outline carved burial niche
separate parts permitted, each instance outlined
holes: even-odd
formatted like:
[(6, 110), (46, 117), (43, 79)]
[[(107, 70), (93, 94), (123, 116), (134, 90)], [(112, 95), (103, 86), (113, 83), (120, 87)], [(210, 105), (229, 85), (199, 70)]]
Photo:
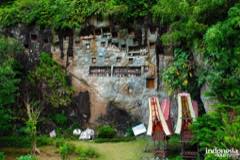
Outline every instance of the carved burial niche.
[(126, 67), (114, 67), (113, 70), (113, 75), (116, 76), (120, 77), (124, 77), (128, 76), (128, 68)]
[(122, 77), (137, 76), (141, 76), (141, 67), (114, 67), (113, 71), (113, 75), (115, 76)]
[(104, 41), (101, 42), (101, 47), (106, 47), (106, 42)]
[(146, 74), (149, 70), (149, 66), (144, 66), (144, 71)]
[(36, 41), (38, 38), (37, 34), (32, 33), (30, 36), (32, 41)]
[(141, 76), (141, 67), (128, 67), (128, 76)]
[(116, 48), (117, 46), (118, 48), (119, 44), (118, 42), (112, 42), (112, 46), (113, 44)]
[(117, 57), (116, 60), (117, 63), (120, 63), (122, 58), (123, 57)]
[(154, 42), (150, 42), (149, 44), (150, 48), (153, 48), (151, 49), (155, 48), (155, 43)]
[(112, 31), (112, 36), (113, 38), (117, 38), (118, 36), (118, 34), (115, 30), (113, 33)]
[(110, 33), (110, 28), (108, 27), (103, 27), (102, 29), (103, 33)]
[(157, 29), (156, 26), (150, 26), (149, 30), (150, 28), (150, 33), (153, 34), (155, 33)]
[(92, 64), (96, 64), (96, 57), (93, 57), (92, 60)]
[(128, 55), (131, 56), (140, 56), (142, 51), (142, 50), (141, 46), (129, 46), (128, 51)]
[(45, 36), (43, 40), (45, 44), (49, 43), (49, 39), (46, 37)]
[(111, 45), (112, 43), (112, 39), (109, 39), (108, 41), (108, 45)]
[(106, 57), (105, 59), (105, 63), (109, 63), (110, 61), (110, 57)]
[(78, 38), (76, 39), (75, 40), (75, 44), (80, 44), (80, 39)]
[(29, 49), (29, 44), (28, 43), (24, 43), (24, 47), (25, 49)]
[(101, 28), (97, 28), (95, 31), (95, 35), (101, 35), (102, 33)]
[(146, 88), (150, 89), (154, 89), (155, 87), (155, 79), (153, 78), (147, 78), (146, 81)]
[(134, 61), (133, 58), (129, 58), (129, 64), (133, 64)]
[(131, 52), (139, 51), (141, 48), (140, 46), (129, 46), (128, 51)]
[(90, 42), (86, 43), (86, 49), (90, 49), (90, 43), (88, 43)]
[(111, 66), (90, 66), (89, 71), (89, 75), (94, 76), (104, 77), (107, 76), (111, 76)]
[(125, 50), (126, 48), (126, 44), (122, 44), (121, 47), (122, 50)]

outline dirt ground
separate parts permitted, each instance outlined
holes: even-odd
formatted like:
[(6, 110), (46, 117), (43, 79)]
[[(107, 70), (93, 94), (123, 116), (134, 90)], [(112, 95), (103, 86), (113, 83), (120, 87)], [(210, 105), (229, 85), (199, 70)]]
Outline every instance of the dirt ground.
[[(44, 147), (40, 148), (41, 153), (40, 154), (38, 157), (39, 160), (59, 160), (61, 159), (58, 153), (56, 148), (51, 146), (46, 146), (48, 147)], [(6, 156), (6, 160), (16, 160), (16, 157), (20, 157), (19, 156), (28, 154), (30, 152), (29, 149), (25, 149), (11, 148), (3, 148), (5, 149), (1, 149), (1, 151), (6, 152), (4, 153), (8, 156)]]

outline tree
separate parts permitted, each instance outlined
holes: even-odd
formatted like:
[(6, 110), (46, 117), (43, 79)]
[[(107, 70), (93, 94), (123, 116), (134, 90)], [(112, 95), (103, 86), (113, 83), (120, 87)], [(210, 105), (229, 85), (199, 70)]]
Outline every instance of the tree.
[(208, 71), (206, 78), (207, 83), (210, 85), (211, 92), (210, 95), (219, 99), (222, 103), (227, 104), (236, 105), (240, 104), (239, 95), (240, 97), (240, 66), (239, 61), (240, 57), (239, 50), (240, 52), (239, 44), (240, 38), (239, 34), (240, 34), (238, 27), (240, 18), (239, 14), (240, 8), (240, 4), (237, 4), (229, 10), (228, 14), (229, 14), (228, 18), (224, 21), (218, 23), (209, 28), (206, 33), (204, 39), (205, 45), (206, 43), (205, 61), (207, 65)]
[(45, 106), (49, 105), (57, 108), (62, 106), (66, 106), (71, 100), (71, 96), (73, 92), (73, 89), (68, 85), (66, 73), (50, 56), (49, 54), (45, 53), (41, 53), (40, 57), (40, 61), (36, 68), (29, 73), (28, 78), (30, 85), (29, 94), (42, 104), (39, 104)]
[[(197, 119), (197, 121), (193, 122), (191, 128), (193, 132), (194, 136), (193, 142), (199, 144), (200, 148), (201, 151), (205, 151), (206, 148), (215, 148), (213, 147), (222, 148), (238, 148), (240, 144), (240, 135), (239, 137), (240, 125), (239, 106), (232, 106), (223, 104), (214, 105), (216, 109), (217, 107), (217, 112), (212, 112), (208, 114), (205, 114)], [(234, 110), (235, 112), (234, 114), (230, 113), (229, 114), (229, 110)]]
[(162, 77), (164, 84), (167, 88), (168, 92), (169, 90), (170, 95), (177, 91), (179, 92), (188, 91), (189, 93), (191, 86), (189, 86), (189, 79), (191, 78), (192, 74), (190, 70), (191, 67), (188, 58), (188, 54), (182, 50), (176, 49), (174, 53), (174, 60), (172, 64), (163, 72)]
[(0, 128), (1, 134), (8, 133), (8, 132), (12, 127), (10, 123), (12, 120), (13, 119), (12, 114), (11, 107), (10, 105), (14, 103), (16, 98), (18, 89), (19, 79), (15, 78), (16, 74), (13, 69), (12, 62), (13, 64), (13, 60), (9, 60), (7, 61), (6, 61), (2, 64), (0, 64)]
[[(66, 71), (61, 68), (50, 56), (49, 54), (45, 53), (40, 53), (40, 61), (38, 65), (31, 71), (29, 73), (27, 77), (26, 86), (24, 85), (24, 106), (26, 109), (28, 119), (27, 119), (26, 123), (28, 131), (31, 137), (32, 143), (32, 155), (41, 152), (37, 148), (37, 125), (39, 121), (40, 116), (45, 116), (41, 115), (43, 111), (47, 112), (51, 107), (57, 108), (67, 106), (71, 101), (71, 97), (73, 93), (73, 89), (69, 86), (66, 77)], [(31, 98), (31, 102), (28, 100)]]
[(12, 127), (10, 123), (11, 122), (13, 118), (12, 111), (12, 104), (14, 104), (19, 91), (19, 86), (20, 80), (17, 76), (17, 72), (15, 68), (16, 64), (16, 60), (13, 58), (15, 57), (22, 52), (22, 47), (13, 39), (0, 37), (0, 58), (1, 56), (0, 63), (0, 128), (1, 134), (5, 134), (6, 133), (12, 129)]
[(16, 18), (17, 13), (17, 9), (11, 5), (6, 5), (8, 6), (0, 7), (0, 29), (5, 31), (2, 33), (6, 34), (5, 32), (9, 33), (8, 32), (8, 29), (6, 28), (8, 28), (15, 25), (20, 21), (18, 20), (20, 19)]
[(11, 59), (6, 61), (2, 64), (0, 64), (0, 106), (2, 106), (14, 103), (15, 101), (16, 93), (18, 89), (17, 85), (18, 85), (19, 81), (16, 77), (15, 78), (16, 74), (13, 69), (13, 65), (14, 61)]
[(25, 103), (26, 110), (28, 118), (27, 122), (26, 123), (27, 127), (27, 131), (29, 132), (31, 138), (32, 144), (32, 153), (33, 155), (41, 153), (40, 152), (37, 148), (37, 126), (41, 112), (42, 112), (42, 107), (40, 107), (38, 103), (34, 102), (31, 102), (31, 104), (27, 98), (27, 101)]

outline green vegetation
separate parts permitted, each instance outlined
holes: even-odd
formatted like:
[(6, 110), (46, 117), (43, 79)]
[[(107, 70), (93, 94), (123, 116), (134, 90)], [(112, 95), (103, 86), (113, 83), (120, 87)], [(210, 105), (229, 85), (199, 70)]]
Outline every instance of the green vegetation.
[(37, 126), (41, 112), (41, 108), (37, 105), (39, 104), (33, 103), (31, 104), (28, 102), (25, 103), (28, 117), (28, 120), (26, 122), (26, 129), (31, 138), (32, 148), (32, 153), (34, 156), (36, 152), (37, 154)]
[(97, 128), (97, 136), (95, 140), (94, 141), (95, 143), (99, 143), (114, 142), (127, 142), (136, 140), (137, 139), (135, 137), (130, 134), (134, 134), (132, 133), (129, 131), (127, 131), (131, 133), (127, 133), (127, 136), (126, 137), (122, 137), (118, 135), (117, 134), (117, 129), (109, 125), (102, 125)]
[(0, 134), (2, 134), (6, 133), (11, 130), (11, 122), (13, 118), (11, 106), (10, 108), (9, 105), (12, 105), (15, 101), (18, 94), (18, 86), (20, 82), (20, 80), (17, 76), (16, 64), (16, 60), (14, 58), (23, 51), (22, 47), (19, 42), (11, 38), (4, 38), (0, 36), (0, 88)]
[[(66, 72), (62, 70), (62, 68), (54, 61), (52, 59), (47, 53), (42, 53), (40, 56), (40, 61), (38, 65), (34, 70), (29, 73), (28, 78), (30, 82), (31, 87), (33, 91), (32, 96), (33, 97), (43, 105), (50, 105), (53, 107), (57, 108), (67, 106), (70, 102), (73, 91), (71, 87), (68, 85), (66, 77)], [(35, 92), (38, 91), (37, 93)]]
[(68, 160), (70, 155), (70, 154), (74, 152), (74, 147), (71, 145), (67, 143), (62, 144), (59, 148), (59, 152), (61, 156), (61, 159), (64, 160)]
[[(162, 43), (167, 46), (171, 46), (175, 49), (181, 49), (182, 52), (178, 58), (175, 51), (173, 63), (164, 73), (162, 78), (166, 83), (170, 92), (183, 91), (187, 90), (197, 99), (197, 93), (204, 83), (208, 85), (209, 89), (206, 95), (218, 100), (219, 104), (214, 104), (215, 112), (202, 115), (192, 126), (195, 139), (194, 142), (200, 143), (200, 148), (204, 151), (205, 147), (214, 148), (212, 147), (225, 148), (238, 148), (240, 138), (237, 133), (240, 127), (239, 122), (239, 96), (240, 90), (239, 86), (240, 82), (239, 75), (239, 49), (239, 36), (237, 27), (239, 19), (239, 3), (236, 1), (209, 1), (205, 0), (193, 1), (163, 1), (158, 2), (152, 9), (154, 19), (169, 28), (161, 37)], [(184, 78), (189, 84), (189, 89), (184, 82)], [(205, 159), (214, 159), (209, 156)]]
[(0, 152), (0, 160), (5, 160), (5, 154), (2, 152)]
[(206, 46), (206, 50), (205, 55), (209, 74), (207, 75), (206, 80), (209, 84), (211, 88), (210, 96), (218, 97), (223, 103), (236, 106), (240, 104), (239, 98), (240, 94), (239, 81), (240, 83), (239, 69), (240, 67), (238, 61), (240, 58), (239, 49), (239, 31), (236, 27), (240, 17), (239, 16), (240, 6), (239, 4), (229, 9), (228, 16), (225, 20), (214, 25), (208, 29), (204, 38)]
[(143, 138), (139, 138), (139, 139), (133, 141), (125, 142), (111, 143), (113, 142), (105, 143), (91, 143), (82, 141), (78, 142), (74, 141), (75, 142), (71, 142), (77, 146), (75, 147), (81, 146), (79, 147), (86, 148), (90, 148), (94, 149), (97, 153), (98, 155), (96, 159), (99, 160), (108, 160), (117, 159), (121, 158), (123, 160), (127, 160), (129, 159), (134, 160), (138, 160), (144, 157), (147, 158), (153, 157), (151, 153), (145, 153), (144, 150), (146, 144), (149, 143), (147, 139)]
[(18, 160), (37, 160), (37, 158), (31, 155), (26, 155), (22, 156), (20, 156), (20, 157), (16, 159)]
[[(0, 147), (4, 148), (5, 147), (7, 148), (15, 146), (13, 147), (17, 148), (27, 148), (31, 147), (32, 143), (31, 145), (31, 137), (23, 137), (13, 136), (9, 136), (7, 137), (0, 137), (1, 144), (0, 142)], [(46, 136), (38, 136), (37, 139), (37, 146), (44, 146), (53, 144), (53, 139), (50, 138)]]
[(7, 107), (7, 105), (14, 103), (17, 93), (19, 81), (20, 80), (16, 78), (16, 73), (13, 68), (13, 63), (15, 62), (11, 59), (8, 59), (10, 60), (6, 60), (3, 64), (0, 64), (0, 118), (0, 129), (1, 133), (5, 133), (11, 129), (11, 120), (13, 119), (12, 114), (11, 108)]
[(61, 156), (61, 158), (62, 160), (66, 160), (70, 159), (71, 154), (72, 155), (76, 155), (77, 156), (79, 160), (87, 159), (91, 158), (95, 158), (99, 156), (99, 155), (93, 148), (89, 147), (75, 146), (74, 144), (70, 143), (63, 142), (63, 144), (61, 144), (59, 148), (59, 152)]
[(104, 126), (100, 126), (97, 131), (97, 138), (114, 138), (116, 135), (117, 134), (116, 129), (115, 129), (108, 125), (102, 125)]
[[(63, 45), (63, 38), (68, 36), (68, 45), (66, 67), (69, 63), (68, 57), (73, 55), (74, 35), (86, 26), (87, 22), (92, 16), (110, 19), (112, 24), (118, 24), (131, 28), (130, 24), (143, 24), (145, 34), (149, 26), (159, 28), (158, 46), (163, 53), (165, 49), (170, 49), (173, 55), (173, 61), (162, 74), (158, 75), (164, 83), (171, 96), (179, 92), (186, 91), (191, 93), (192, 97), (200, 102), (200, 92), (203, 85), (208, 85), (207, 95), (220, 103), (211, 106), (216, 110), (212, 113), (203, 113), (191, 127), (194, 134), (194, 142), (199, 143), (201, 151), (206, 147), (233, 148), (239, 148), (240, 144), (240, 117), (239, 113), (240, 103), (240, 32), (239, 27), (240, 23), (240, 5), (239, 0), (145, 0), (19, 0), (0, 1), (0, 110), (0, 139), (9, 139), (9, 145), (3, 140), (0, 145), (23, 146), (32, 143), (33, 148), (36, 148), (37, 140), (37, 133), (48, 132), (43, 129), (39, 130), (44, 124), (54, 122), (60, 129), (67, 128), (70, 123), (66, 115), (66, 108), (71, 102), (74, 91), (67, 81), (67, 73), (62, 67), (52, 60), (50, 53), (41, 53), (35, 62), (31, 62), (31, 57), (24, 53), (22, 44), (9, 36), (11, 29), (17, 26), (22, 26), (29, 30), (35, 26), (40, 26), (40, 30), (47, 29), (58, 35), (62, 58), (64, 58)], [(116, 130), (110, 126), (99, 126), (96, 143), (109, 141), (113, 142), (130, 140), (133, 138), (122, 138), (116, 137)], [(94, 157), (96, 153), (91, 149), (75, 149), (81, 157)], [(58, 145), (63, 158), (66, 159), (70, 151), (69, 146), (60, 141)], [(29, 134), (31, 138), (16, 139), (19, 136), (25, 136)], [(147, 33), (145, 35), (143, 44), (147, 45)], [(210, 154), (205, 159), (214, 159)], [(27, 33), (24, 38), (30, 38)], [(108, 147), (108, 143), (102, 145)], [(125, 144), (119, 142), (120, 146)], [(133, 140), (132, 145), (136, 145)], [(116, 158), (116, 154), (111, 156)], [(1, 137), (6, 135), (10, 137)]]
[(169, 68), (166, 69), (163, 73), (163, 79), (168, 91), (171, 95), (174, 91), (178, 90), (181, 91), (190, 91), (189, 80), (192, 77), (191, 68), (188, 58), (188, 54), (180, 50), (175, 50), (174, 57), (174, 61)]
[(96, 143), (101, 143), (112, 142), (116, 143), (117, 142), (127, 142), (136, 140), (136, 138), (134, 137), (117, 137), (113, 138), (97, 138), (93, 141)]
[(77, 147), (74, 152), (75, 152), (76, 156), (77, 155), (79, 160), (82, 160), (92, 158), (97, 158), (99, 155), (94, 148), (88, 147), (89, 148), (81, 147)]
[[(239, 121), (240, 119), (239, 115), (239, 111), (231, 112), (226, 111), (226, 106), (221, 105), (217, 107), (220, 107), (217, 111), (212, 113), (206, 114), (201, 117), (191, 126), (194, 134), (195, 135), (194, 140), (194, 141), (199, 143), (200, 147), (201, 150), (204, 151), (206, 147), (209, 148), (217, 147), (220, 148), (238, 148), (240, 144), (240, 137), (238, 133), (239, 133), (240, 129), (240, 125)], [(225, 110), (224, 112), (222, 111)]]
[(66, 126), (67, 122), (67, 118), (64, 114), (60, 113), (56, 113), (53, 117), (53, 121), (59, 126)]
[[(1, 37), (0, 40), (0, 55), (1, 53), (0, 68), (0, 113), (1, 117), (0, 124), (0, 131), (1, 136), (12, 135), (25, 136), (27, 132), (30, 136), (33, 155), (37, 150), (37, 129), (40, 116), (43, 110), (47, 107), (55, 108), (67, 106), (70, 103), (73, 90), (67, 83), (66, 72), (55, 62), (52, 59), (47, 53), (42, 53), (39, 59), (37, 66), (31, 66), (29, 61), (24, 59), (26, 55), (23, 52), (22, 46), (14, 39)], [(26, 146), (30, 143), (26, 143), (29, 139), (24, 139), (19, 140), (13, 138), (13, 143), (7, 142), (13, 146)], [(5, 141), (0, 143), (4, 145)], [(15, 124), (15, 127), (11, 126)], [(45, 114), (43, 117), (48, 115)], [(26, 124), (26, 127), (23, 125)]]

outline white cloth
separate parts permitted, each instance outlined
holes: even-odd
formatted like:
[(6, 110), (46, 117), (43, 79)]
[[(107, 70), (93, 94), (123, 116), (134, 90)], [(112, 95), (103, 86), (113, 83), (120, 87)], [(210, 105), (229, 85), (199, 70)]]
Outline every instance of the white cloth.
[(91, 129), (87, 128), (86, 130), (82, 132), (79, 138), (81, 140), (88, 140), (93, 139), (95, 134), (93, 129)]
[(57, 137), (56, 136), (56, 131), (54, 130), (49, 133), (49, 134), (51, 138)]
[(74, 129), (73, 131), (73, 135), (76, 136), (80, 136), (81, 134), (81, 129)]

